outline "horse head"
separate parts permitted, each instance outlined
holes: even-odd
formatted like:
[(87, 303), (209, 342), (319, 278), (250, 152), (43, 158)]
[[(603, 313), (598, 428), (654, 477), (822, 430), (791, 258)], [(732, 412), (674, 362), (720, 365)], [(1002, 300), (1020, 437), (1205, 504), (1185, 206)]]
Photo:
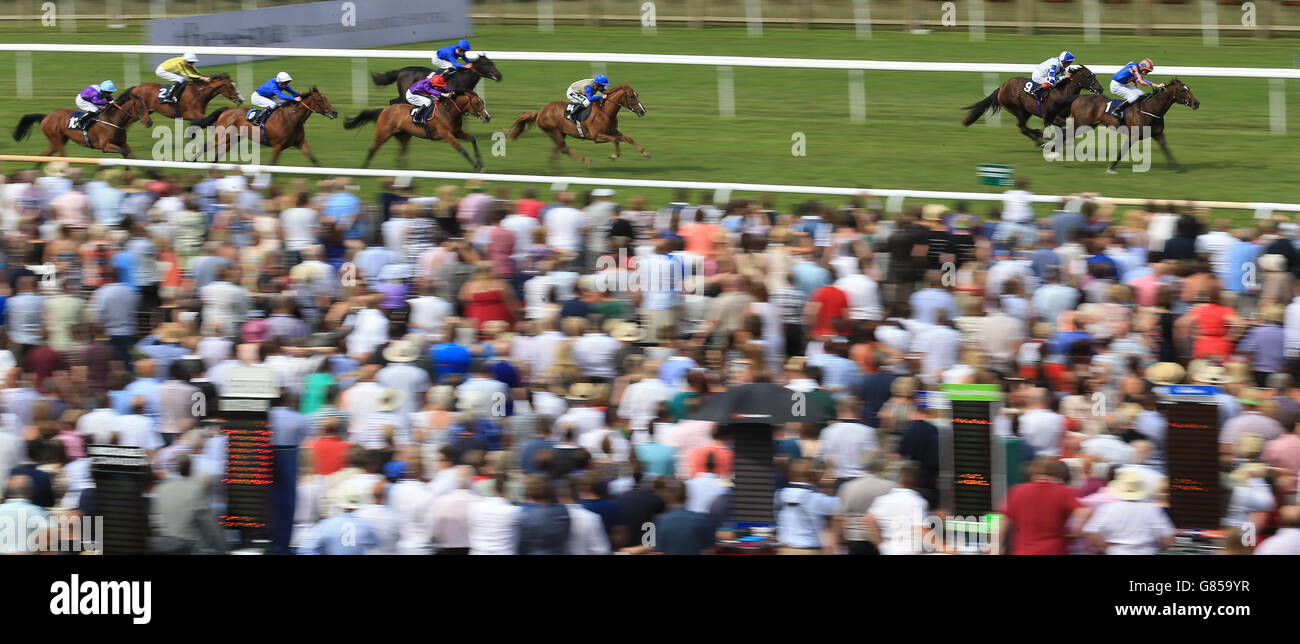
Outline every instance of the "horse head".
[(1103, 93), (1103, 89), (1093, 72), (1086, 67), (1081, 65), (1076, 65), (1069, 68), (1071, 79), (1083, 89), (1099, 94)]
[(639, 96), (636, 91), (626, 84), (621, 84), (608, 94), (620, 93), (618, 97), (615, 101), (619, 106), (627, 108), (639, 117), (643, 117), (646, 113), (646, 109), (639, 100)]
[(238, 91), (234, 82), (229, 75), (225, 73), (210, 77), (209, 85), (215, 89), (223, 96), (238, 105), (242, 105), (244, 101), (243, 97)]
[(486, 109), (485, 104), (479, 95), (473, 92), (465, 92), (456, 98), (463, 97), (467, 99), (462, 110), (471, 114), (477, 117), (484, 123), (488, 123), (491, 119), (491, 115)]
[(312, 86), (312, 88), (301, 96), (301, 103), (311, 111), (319, 113), (329, 119), (334, 119), (338, 117), (338, 113), (332, 106), (324, 95), (320, 92), (316, 86)]
[(1166, 85), (1165, 90), (1171, 92), (1174, 102), (1183, 104), (1194, 110), (1198, 109), (1200, 105), (1199, 100), (1195, 98), (1186, 84), (1176, 77)]
[(504, 78), (495, 65), (486, 54), (480, 54), (469, 63), (468, 68), (479, 76), (499, 82)]
[(122, 94), (121, 97), (113, 104), (127, 117), (126, 122), (134, 121), (138, 121), (147, 127), (152, 127), (153, 123), (149, 116), (150, 111), (143, 101), (138, 99), (134, 92), (128, 91)]

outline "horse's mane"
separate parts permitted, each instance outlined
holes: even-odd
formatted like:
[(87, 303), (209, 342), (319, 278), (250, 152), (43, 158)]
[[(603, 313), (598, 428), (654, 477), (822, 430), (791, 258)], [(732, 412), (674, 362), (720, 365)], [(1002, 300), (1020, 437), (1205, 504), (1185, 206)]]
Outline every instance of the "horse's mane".
[(220, 74), (209, 75), (210, 81), (207, 82), (213, 81), (226, 80), (231, 78), (228, 73), (220, 73)]

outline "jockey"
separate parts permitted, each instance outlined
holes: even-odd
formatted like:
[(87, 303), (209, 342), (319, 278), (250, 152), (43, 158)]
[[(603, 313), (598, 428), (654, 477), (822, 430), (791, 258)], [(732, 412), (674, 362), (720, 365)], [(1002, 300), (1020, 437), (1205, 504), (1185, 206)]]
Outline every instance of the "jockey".
[(103, 107), (113, 103), (112, 93), (117, 90), (112, 80), (106, 80), (99, 84), (86, 87), (76, 96), (75, 103), (79, 109), (88, 114), (81, 121), (88, 124), (93, 119), (93, 115), (98, 113)]
[(1144, 92), (1136, 86), (1140, 85), (1158, 88), (1164, 88), (1164, 84), (1148, 82), (1143, 75), (1153, 72), (1154, 66), (1150, 59), (1143, 59), (1140, 61), (1127, 63), (1120, 71), (1113, 75), (1110, 81), (1109, 88), (1112, 93), (1124, 100), (1124, 103), (1117, 103), (1110, 113), (1118, 119), (1121, 110), (1124, 106), (1135, 102), (1144, 96)]
[(580, 80), (571, 84), (566, 92), (566, 98), (570, 101), (565, 113), (566, 118), (572, 121), (578, 126), (579, 134), (582, 135), (581, 123), (576, 116), (578, 111), (589, 106), (595, 101), (603, 99), (603, 93), (607, 91), (609, 81), (606, 75), (602, 73), (592, 78)]
[[(445, 73), (450, 74), (469, 65), (471, 61), (466, 57), (471, 47), (468, 40), (463, 39), (454, 44), (438, 49), (432, 59), (432, 63), (437, 73), (441, 74)], [(464, 61), (463, 65), (460, 61)]]
[(168, 59), (164, 61), (155, 69), (155, 73), (159, 78), (174, 83), (167, 89), (165, 94), (160, 100), (165, 103), (174, 103), (184, 84), (191, 79), (196, 79), (208, 81), (209, 77), (202, 75), (193, 64), (198, 63), (198, 57), (193, 52), (187, 52), (181, 56)]
[(434, 106), (441, 97), (451, 96), (452, 93), (446, 90), (446, 80), (435, 72), (430, 74), (411, 85), (406, 92), (406, 98), (407, 102), (419, 108), (413, 116), (413, 122), (417, 124), (425, 123)]
[(277, 107), (291, 100), (297, 101), (301, 100), (300, 95), (288, 85), (293, 79), (288, 73), (281, 71), (273, 78), (267, 81), (257, 88), (250, 98), (253, 105), (264, 110), (255, 118), (257, 122), (250, 124), (259, 126), (265, 123), (271, 112)]
[(1031, 79), (1040, 90), (1048, 90), (1061, 80), (1069, 77), (1069, 68), (1075, 59), (1072, 53), (1068, 51), (1062, 51), (1059, 55), (1048, 59), (1039, 64), (1031, 75)]

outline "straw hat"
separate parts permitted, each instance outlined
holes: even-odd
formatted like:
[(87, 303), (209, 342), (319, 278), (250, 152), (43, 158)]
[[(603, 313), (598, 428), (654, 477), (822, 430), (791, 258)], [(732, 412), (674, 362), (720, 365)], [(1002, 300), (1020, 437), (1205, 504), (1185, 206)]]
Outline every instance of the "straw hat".
[(1268, 466), (1262, 463), (1253, 462), (1244, 464), (1232, 472), (1231, 479), (1238, 485), (1244, 485), (1251, 479), (1258, 478), (1262, 478), (1267, 474)]
[(565, 396), (566, 399), (572, 401), (587, 401), (594, 397), (594, 384), (586, 382), (579, 382), (573, 384), (569, 389)]
[(405, 340), (400, 340), (390, 343), (382, 352), (383, 358), (387, 361), (397, 363), (406, 363), (413, 362), (419, 359), (420, 355), (419, 347), (415, 343)]
[(624, 342), (637, 342), (643, 339), (646, 334), (636, 323), (630, 322), (625, 322), (616, 325), (609, 335), (617, 340)]
[(371, 493), (363, 477), (352, 477), (341, 484), (341, 486), (338, 503), (343, 509), (350, 510), (354, 510), (358, 509), (370, 501)]
[(1260, 312), (1261, 317), (1267, 321), (1281, 324), (1285, 316), (1285, 307), (1279, 304), (1270, 304), (1263, 307)]
[(57, 177), (62, 177), (66, 175), (69, 167), (68, 163), (63, 161), (54, 161), (47, 164), (44, 169), (44, 173), (46, 176)]
[(1190, 380), (1197, 383), (1218, 385), (1231, 383), (1234, 379), (1225, 366), (1212, 364), (1204, 360), (1193, 360), (1189, 365), (1188, 373)]
[(1149, 494), (1142, 476), (1137, 471), (1127, 470), (1118, 473), (1115, 478), (1108, 486), (1117, 498), (1124, 501), (1138, 501), (1147, 498)]
[(1151, 382), (1158, 385), (1175, 385), (1181, 383), (1186, 374), (1186, 370), (1180, 365), (1172, 362), (1161, 362), (1150, 366), (1146, 369), (1145, 374), (1146, 379)]
[(154, 330), (154, 335), (158, 337), (163, 343), (174, 344), (180, 343), (186, 336), (184, 325), (174, 322), (167, 322), (162, 324)]
[(922, 218), (927, 221), (940, 221), (943, 215), (948, 214), (950, 211), (947, 206), (939, 204), (930, 204), (923, 207), (922, 212)]
[(791, 356), (784, 365), (784, 369), (788, 371), (799, 372), (803, 370), (806, 359), (804, 356)]
[(1267, 254), (1258, 258), (1257, 263), (1261, 270), (1273, 272), (1280, 272), (1286, 270), (1287, 262), (1285, 256), (1278, 254)]
[(404, 396), (402, 392), (393, 388), (385, 388), (378, 394), (374, 409), (379, 412), (392, 412), (398, 408)]

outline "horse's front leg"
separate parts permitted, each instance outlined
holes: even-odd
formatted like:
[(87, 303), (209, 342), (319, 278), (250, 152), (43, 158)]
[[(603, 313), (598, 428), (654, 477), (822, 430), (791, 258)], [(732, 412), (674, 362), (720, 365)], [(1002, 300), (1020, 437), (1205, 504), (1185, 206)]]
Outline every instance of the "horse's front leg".
[(1166, 144), (1166, 139), (1163, 130), (1153, 135), (1153, 137), (1157, 142), (1170, 165), (1178, 172), (1185, 172), (1181, 165), (1179, 165)]
[(463, 158), (473, 166), (476, 171), (482, 171), (482, 166), (470, 157), (467, 151), (457, 141), (456, 136), (452, 133), (443, 131), (442, 139), (460, 153)]
[(278, 158), (285, 146), (281, 144), (276, 145), (272, 146), (272, 157), (270, 165), (276, 165), (278, 162)]
[(1027, 123), (1030, 117), (1030, 113), (1023, 109), (1017, 109), (1013, 111), (1017, 119), (1017, 125), (1021, 133), (1028, 137), (1037, 145), (1041, 145), (1041, 130), (1035, 130), (1028, 127)]
[[(648, 159), (652, 157), (643, 147), (638, 144), (630, 137), (620, 132), (616, 131), (614, 134), (619, 137), (622, 141), (634, 146), (643, 156), (643, 158)], [(616, 150), (619, 144), (617, 140), (615, 144)]]
[(483, 168), (480, 152), (477, 146), (477, 142), (475, 137), (462, 130), (458, 130), (455, 135), (457, 139), (470, 141), (473, 149), (475, 161), (480, 170)]
[(301, 152), (316, 166), (320, 166), (320, 163), (311, 151), (310, 147), (305, 139), (304, 139), (298, 147)]

